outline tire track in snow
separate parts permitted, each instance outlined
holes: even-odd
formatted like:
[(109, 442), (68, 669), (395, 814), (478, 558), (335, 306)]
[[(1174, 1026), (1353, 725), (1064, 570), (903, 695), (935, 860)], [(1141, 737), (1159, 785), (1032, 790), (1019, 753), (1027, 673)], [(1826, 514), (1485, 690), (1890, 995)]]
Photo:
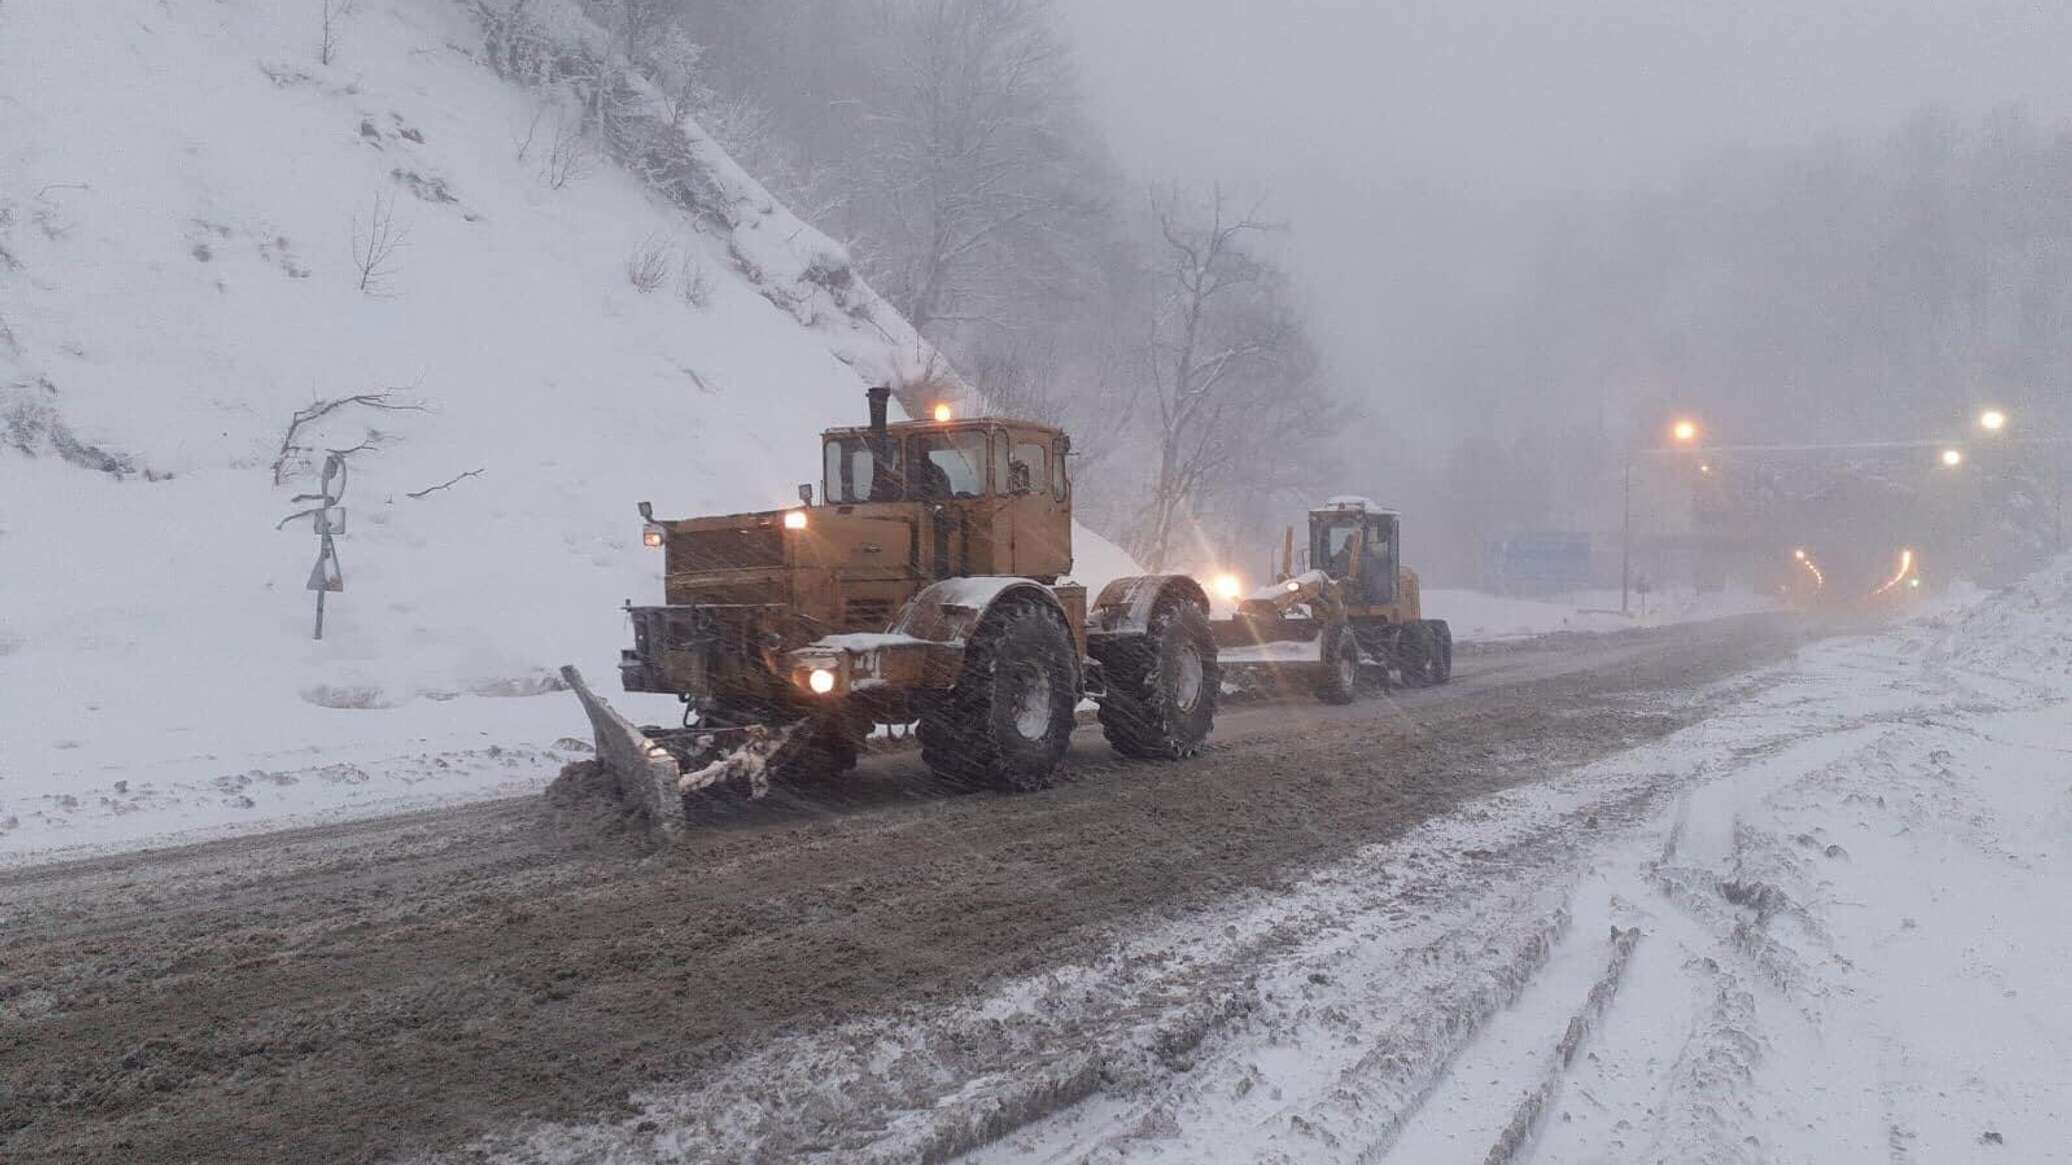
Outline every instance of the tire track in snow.
[(1539, 1085), (1519, 1103), (1512, 1118), (1484, 1158), (1485, 1165), (1513, 1165), (1524, 1158), (1557, 1097), (1582, 1045), (1595, 1036), (1627, 970), (1634, 949), (1643, 934), (1638, 927), (1621, 928), (1611, 927), (1609, 956), (1605, 968), (1567, 1026), (1555, 1050), (1554, 1060)]

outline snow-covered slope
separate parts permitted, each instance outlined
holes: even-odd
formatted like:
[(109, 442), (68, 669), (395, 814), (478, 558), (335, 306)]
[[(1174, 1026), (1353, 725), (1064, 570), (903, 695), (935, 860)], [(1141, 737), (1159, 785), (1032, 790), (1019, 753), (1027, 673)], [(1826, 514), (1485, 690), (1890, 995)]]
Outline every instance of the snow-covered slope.
[[(786, 212), (695, 128), (685, 133), (721, 212), (694, 220), (600, 156), (570, 162), (553, 104), (486, 66), (478, 18), (457, 0), (363, 0), (339, 26), (332, 63), (319, 64), (319, 5), (236, 0), (28, 0), (0, 5), (0, 855), (439, 799), (533, 786), (552, 774), (551, 742), (582, 727), (567, 697), (532, 699), (561, 661), (607, 676), (625, 632), (617, 604), (658, 594), (658, 562), (638, 545), (636, 499), (676, 515), (783, 506), (817, 470), (817, 430), (862, 419), (864, 384), (917, 376), (930, 361), (909, 327), (847, 272), (842, 250)], [(274, 529), (314, 487), (322, 450), (368, 444), (349, 458), (343, 593), (331, 596), (324, 642), (311, 642), (313, 535), (308, 519)], [(314, 402), (385, 391), (401, 411), (349, 404), (304, 429), (277, 485), (274, 469), (292, 414)], [(384, 214), (400, 244), (367, 278), (355, 258)], [(1120, 554), (1089, 537), (1080, 556), (1087, 581), (1125, 570)], [(659, 284), (643, 292), (628, 268), (640, 255), (660, 256)]]

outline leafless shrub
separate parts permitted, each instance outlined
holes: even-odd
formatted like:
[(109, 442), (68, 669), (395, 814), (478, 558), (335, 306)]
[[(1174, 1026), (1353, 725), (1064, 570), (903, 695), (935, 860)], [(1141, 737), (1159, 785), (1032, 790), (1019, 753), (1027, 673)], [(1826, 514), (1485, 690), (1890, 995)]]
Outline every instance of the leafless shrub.
[(390, 280), (394, 274), (396, 252), (407, 244), (408, 228), (395, 220), (393, 194), (377, 192), (374, 196), (369, 215), (363, 220), (356, 215), (353, 226), (353, 254), (355, 266), (359, 273), (358, 289), (367, 294), (379, 297), (388, 294)]
[(535, 110), (523, 136), (515, 139), (515, 159), (521, 163), (526, 161), (536, 140), (540, 124), (552, 108), (547, 103), (541, 103)]
[(357, 0), (320, 0), (321, 10), (321, 26), (319, 59), (321, 64), (328, 65), (333, 61), (339, 36), (345, 21), (355, 8)]
[(691, 249), (686, 248), (681, 255), (676, 284), (678, 295), (687, 304), (700, 310), (710, 305), (711, 285), (705, 268)]
[(630, 284), (642, 294), (652, 292), (662, 284), (669, 274), (673, 248), (667, 240), (658, 235), (651, 234), (640, 241), (626, 260), (626, 271)]
[(578, 123), (572, 123), (566, 116), (556, 120), (543, 175), (550, 188), (558, 190), (588, 175), (593, 167), (594, 153), (591, 144)]

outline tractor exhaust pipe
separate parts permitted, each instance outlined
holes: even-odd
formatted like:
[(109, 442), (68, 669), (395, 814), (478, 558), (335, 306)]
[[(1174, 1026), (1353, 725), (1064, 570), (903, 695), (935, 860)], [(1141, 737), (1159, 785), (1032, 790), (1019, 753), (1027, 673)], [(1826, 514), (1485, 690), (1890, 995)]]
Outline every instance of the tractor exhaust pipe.
[(867, 394), (869, 405), (869, 424), (874, 436), (882, 440), (887, 435), (888, 417), (888, 405), (892, 390), (888, 385), (868, 387)]

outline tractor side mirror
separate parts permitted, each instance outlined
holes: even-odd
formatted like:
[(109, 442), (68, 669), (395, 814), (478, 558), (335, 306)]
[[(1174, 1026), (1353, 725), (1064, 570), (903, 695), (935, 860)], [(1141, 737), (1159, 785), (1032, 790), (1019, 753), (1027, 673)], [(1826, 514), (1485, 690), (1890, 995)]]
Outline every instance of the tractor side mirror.
[(651, 501), (640, 501), (637, 506), (638, 511), (643, 520), (650, 522), (653, 520)]
[(798, 487), (798, 497), (803, 504), (809, 506), (813, 504), (814, 489), (812, 483), (801, 483)]

